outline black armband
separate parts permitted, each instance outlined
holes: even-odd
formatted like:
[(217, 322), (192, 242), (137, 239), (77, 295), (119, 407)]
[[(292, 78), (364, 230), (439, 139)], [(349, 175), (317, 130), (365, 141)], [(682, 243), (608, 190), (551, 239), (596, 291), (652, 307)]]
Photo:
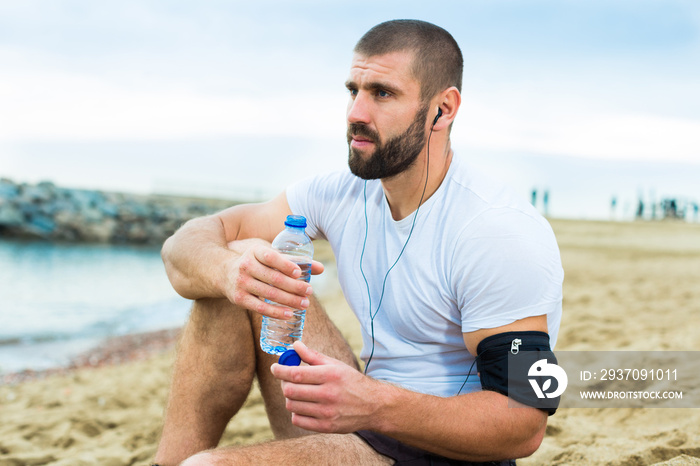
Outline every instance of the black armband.
[(496, 334), (485, 338), (478, 344), (476, 362), (483, 390), (495, 391), (526, 405), (544, 410), (550, 415), (554, 414), (559, 404), (561, 394), (566, 386), (566, 373), (557, 365), (557, 360), (550, 347), (549, 334), (538, 331), (518, 331)]

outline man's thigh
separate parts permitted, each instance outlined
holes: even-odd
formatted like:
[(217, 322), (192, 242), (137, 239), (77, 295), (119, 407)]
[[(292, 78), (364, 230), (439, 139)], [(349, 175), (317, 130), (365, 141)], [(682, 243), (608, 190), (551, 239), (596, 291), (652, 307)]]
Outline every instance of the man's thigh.
[(183, 463), (182, 466), (215, 465), (287, 464), (297, 465), (346, 465), (362, 466), (391, 465), (395, 463), (392, 459), (380, 454), (355, 434), (315, 434), (304, 437), (284, 440), (280, 440), (243, 447), (231, 447), (212, 450), (198, 454)]

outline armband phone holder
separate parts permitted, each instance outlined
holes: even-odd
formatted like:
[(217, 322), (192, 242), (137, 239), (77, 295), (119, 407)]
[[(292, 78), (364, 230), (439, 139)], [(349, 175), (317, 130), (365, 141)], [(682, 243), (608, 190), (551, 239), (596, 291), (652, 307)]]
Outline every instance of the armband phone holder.
[(535, 331), (518, 331), (496, 334), (483, 339), (478, 345), (476, 362), (483, 390), (491, 390), (502, 394), (525, 405), (545, 410), (550, 415), (556, 411), (560, 400), (559, 396), (552, 398), (543, 398), (533, 388), (533, 381), (537, 382), (534, 371), (543, 365), (556, 365), (557, 361), (550, 347), (549, 335), (545, 332)]

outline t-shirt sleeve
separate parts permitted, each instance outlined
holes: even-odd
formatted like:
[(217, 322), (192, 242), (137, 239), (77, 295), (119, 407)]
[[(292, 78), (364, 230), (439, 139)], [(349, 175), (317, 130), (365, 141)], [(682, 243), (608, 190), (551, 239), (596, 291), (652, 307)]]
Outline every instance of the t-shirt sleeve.
[(463, 333), (506, 325), (529, 316), (548, 315), (548, 320), (557, 319), (557, 327), (561, 306), (563, 273), (559, 252), (554, 235), (546, 221), (509, 209), (493, 209), (483, 214), (463, 231), (455, 248), (453, 281), (456, 298), (461, 315)]
[(307, 220), (307, 234), (313, 239), (328, 239), (327, 229), (332, 222), (334, 215), (338, 214), (339, 203), (343, 200), (341, 194), (351, 189), (354, 177), (349, 172), (339, 171), (327, 174), (311, 177), (290, 185), (286, 191), (287, 201), (294, 215), (303, 215)]
[(313, 193), (320, 189), (321, 184), (317, 176), (301, 180), (287, 187), (286, 192), (287, 200), (291, 210), (294, 215), (301, 215), (305, 217), (307, 221), (307, 226), (306, 231), (311, 239), (326, 239), (322, 232), (321, 223), (321, 214), (318, 209), (318, 207), (314, 201), (318, 197)]

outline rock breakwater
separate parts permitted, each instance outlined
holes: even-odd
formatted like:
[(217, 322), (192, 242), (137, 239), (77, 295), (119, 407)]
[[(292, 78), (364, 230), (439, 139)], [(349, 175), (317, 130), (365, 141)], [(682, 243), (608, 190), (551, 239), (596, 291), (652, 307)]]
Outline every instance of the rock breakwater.
[(158, 195), (143, 195), (63, 188), (49, 182), (42, 182), (35, 185), (14, 182), (8, 179), (0, 179), (0, 238), (15, 238), (44, 239), (54, 241), (147, 244), (160, 244), (189, 219), (213, 213), (236, 203), (229, 200), (205, 199)]

